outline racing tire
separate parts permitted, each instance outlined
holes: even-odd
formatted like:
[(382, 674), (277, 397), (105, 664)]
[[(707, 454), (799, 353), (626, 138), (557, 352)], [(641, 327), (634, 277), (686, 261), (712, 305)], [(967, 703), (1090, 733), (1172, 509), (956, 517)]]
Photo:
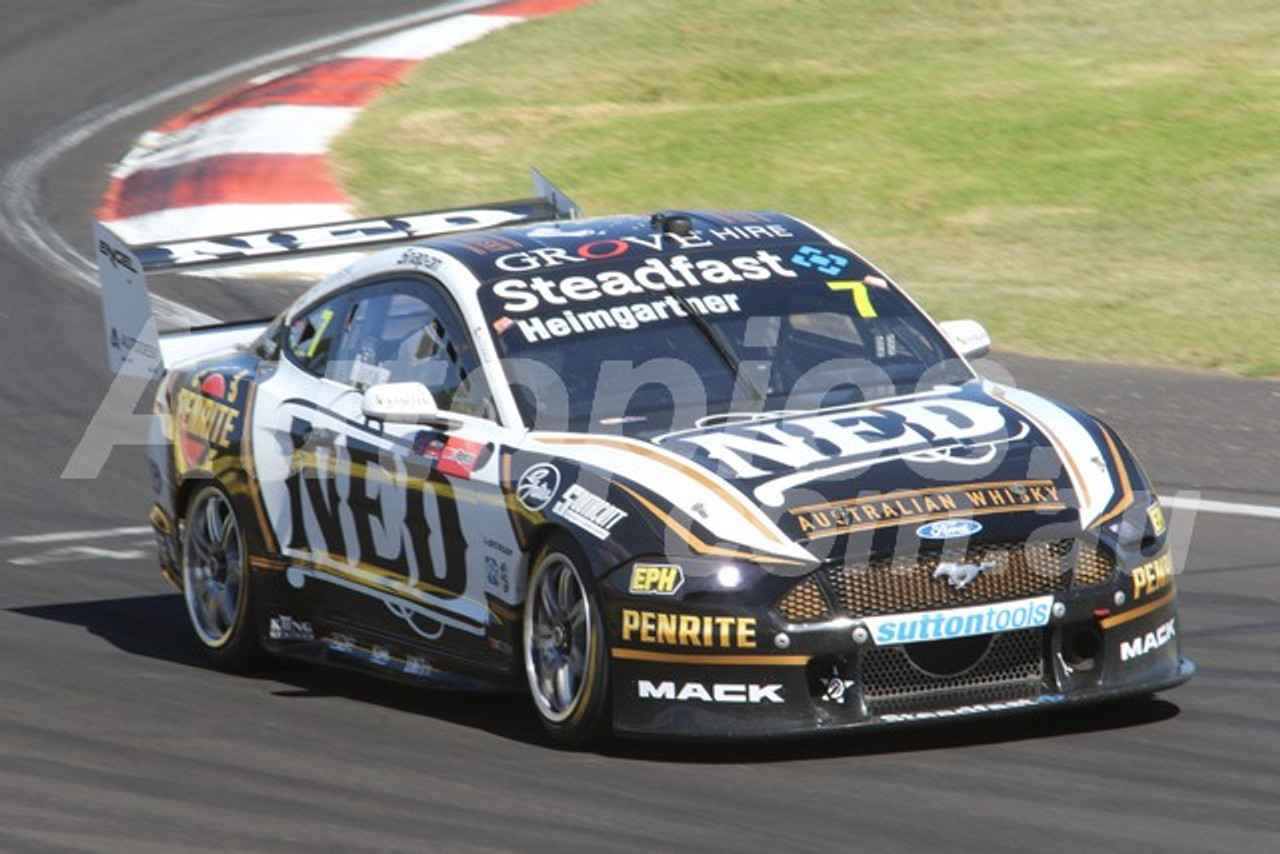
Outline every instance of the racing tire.
[(540, 722), (556, 743), (569, 747), (584, 747), (602, 738), (611, 722), (608, 670), (608, 643), (603, 616), (587, 561), (575, 543), (563, 535), (555, 535), (538, 554), (530, 574), (523, 623), (523, 656), (530, 693)]
[(242, 527), (229, 494), (216, 482), (199, 487), (188, 505), (181, 537), (181, 566), (183, 595), (190, 624), (205, 656), (218, 668), (232, 671), (245, 669), (259, 656), (260, 646), (252, 611), (251, 586), (248, 570), (248, 552)]

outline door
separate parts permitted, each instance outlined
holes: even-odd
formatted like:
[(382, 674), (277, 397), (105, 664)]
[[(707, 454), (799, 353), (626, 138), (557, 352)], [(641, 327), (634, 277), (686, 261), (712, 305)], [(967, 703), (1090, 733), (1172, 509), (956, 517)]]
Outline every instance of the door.
[[(261, 383), (255, 410), (255, 445), (267, 511), (288, 567), (289, 582), (305, 595), (310, 613), (341, 635), (394, 639), (428, 645), (480, 664), (510, 653), (503, 617), (522, 599), (520, 554), (501, 490), (499, 450), (506, 432), (494, 419), (492, 402), (474, 348), (453, 302), (437, 281), (417, 278), (379, 281), (351, 288), (305, 311), (285, 333), (277, 371)], [(449, 422), (431, 425), (384, 423), (362, 415), (362, 394), (371, 385), (407, 381), (422, 381)]]

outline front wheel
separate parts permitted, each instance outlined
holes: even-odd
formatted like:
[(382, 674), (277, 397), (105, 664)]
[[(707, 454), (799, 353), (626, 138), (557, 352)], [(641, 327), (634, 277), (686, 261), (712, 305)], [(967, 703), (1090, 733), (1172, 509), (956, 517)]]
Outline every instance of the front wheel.
[(596, 599), (587, 561), (573, 542), (566, 537), (556, 536), (540, 551), (530, 575), (523, 625), (523, 655), (528, 682), (538, 716), (546, 730), (561, 744), (582, 747), (604, 734), (609, 722), (607, 647), (603, 617)]
[(189, 620), (203, 651), (212, 662), (223, 669), (233, 670), (245, 668), (258, 654), (259, 646), (251, 613), (248, 556), (242, 530), (228, 494), (215, 482), (199, 488), (189, 504), (182, 533), (182, 586)]

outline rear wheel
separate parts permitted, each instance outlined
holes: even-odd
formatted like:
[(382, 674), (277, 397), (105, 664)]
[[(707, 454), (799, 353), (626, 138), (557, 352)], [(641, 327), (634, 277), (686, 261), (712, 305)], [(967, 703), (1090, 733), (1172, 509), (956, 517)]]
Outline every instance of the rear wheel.
[(244, 668), (257, 656), (259, 649), (251, 608), (248, 557), (242, 529), (229, 496), (221, 486), (211, 483), (199, 488), (189, 504), (182, 533), (182, 579), (185, 603), (190, 622), (203, 651), (217, 666), (231, 670)]
[(536, 710), (545, 729), (562, 745), (583, 746), (603, 735), (609, 723), (607, 648), (603, 619), (586, 559), (570, 539), (557, 535), (542, 549), (531, 571), (523, 625), (523, 645), (526, 674)]

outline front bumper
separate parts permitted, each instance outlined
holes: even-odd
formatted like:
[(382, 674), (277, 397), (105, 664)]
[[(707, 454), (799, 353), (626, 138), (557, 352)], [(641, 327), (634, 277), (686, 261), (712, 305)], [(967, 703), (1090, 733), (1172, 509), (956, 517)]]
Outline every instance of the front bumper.
[[(922, 626), (926, 641), (887, 643), (894, 635), (875, 621), (843, 618), (803, 625), (787, 623), (770, 604), (732, 603), (725, 597), (663, 602), (606, 589), (606, 610), (611, 626), (611, 676), (615, 731), (636, 736), (753, 738), (800, 735), (1028, 711), (1144, 695), (1179, 685), (1193, 676), (1195, 665), (1181, 656), (1175, 589), (1171, 584), (1154, 595), (1116, 605), (1116, 593), (1129, 578), (1125, 575), (1117, 583), (995, 604), (985, 618), (1005, 631), (944, 634), (944, 627), (963, 627), (961, 616), (980, 609), (951, 609), (901, 616)], [(982, 625), (981, 614), (974, 614), (974, 628)]]

